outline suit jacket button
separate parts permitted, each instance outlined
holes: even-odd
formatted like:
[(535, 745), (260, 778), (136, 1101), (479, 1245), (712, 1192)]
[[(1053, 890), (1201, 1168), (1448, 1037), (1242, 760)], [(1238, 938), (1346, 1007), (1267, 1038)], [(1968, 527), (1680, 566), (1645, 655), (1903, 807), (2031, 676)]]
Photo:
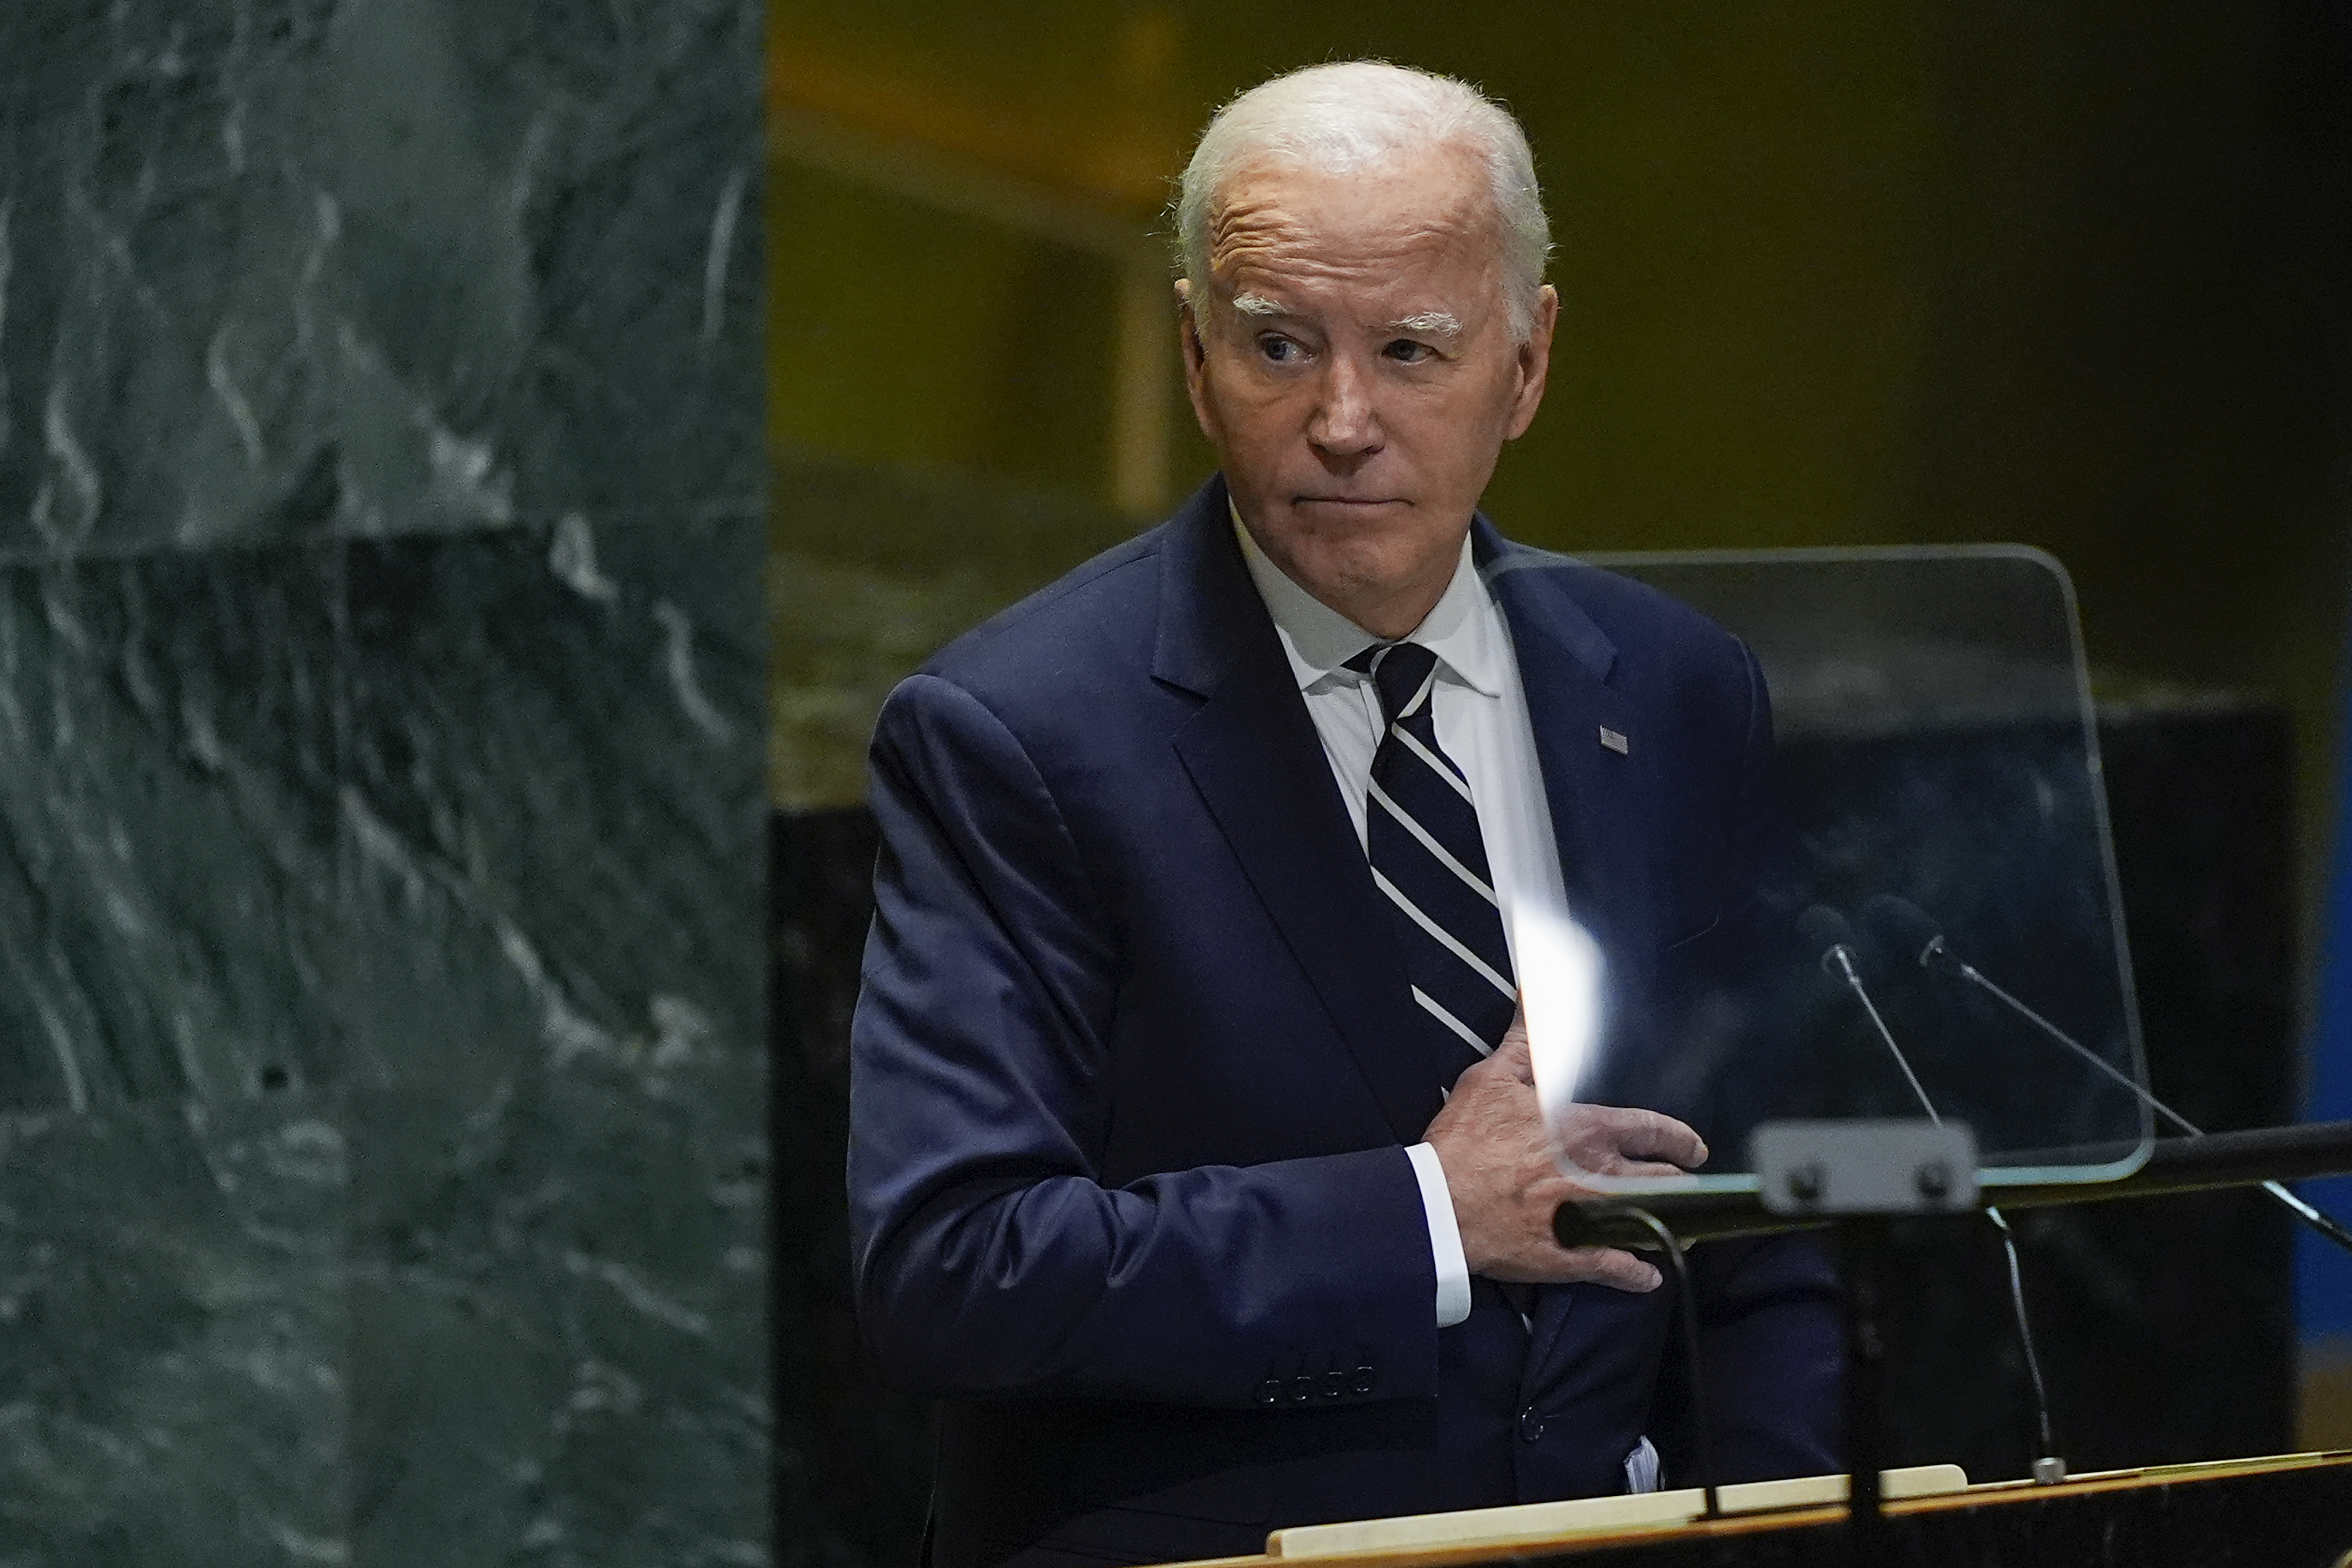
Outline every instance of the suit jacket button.
[(1320, 1396), (1326, 1399), (1338, 1399), (1347, 1392), (1347, 1374), (1335, 1370), (1326, 1373), (1321, 1379)]
[(1546, 1428), (1544, 1418), (1537, 1412), (1531, 1408), (1522, 1412), (1519, 1421), (1519, 1434), (1523, 1441), (1531, 1444), (1540, 1441)]
[(1301, 1374), (1292, 1379), (1290, 1385), (1290, 1398), (1295, 1403), (1304, 1404), (1311, 1401), (1315, 1394), (1316, 1379), (1310, 1375)]
[(1273, 1406), (1282, 1401), (1284, 1390), (1279, 1379), (1268, 1378), (1259, 1385), (1256, 1393), (1257, 1402), (1265, 1406)]
[(1350, 1387), (1353, 1393), (1359, 1396), (1369, 1396), (1373, 1390), (1376, 1381), (1375, 1368), (1369, 1364), (1362, 1364), (1355, 1368)]

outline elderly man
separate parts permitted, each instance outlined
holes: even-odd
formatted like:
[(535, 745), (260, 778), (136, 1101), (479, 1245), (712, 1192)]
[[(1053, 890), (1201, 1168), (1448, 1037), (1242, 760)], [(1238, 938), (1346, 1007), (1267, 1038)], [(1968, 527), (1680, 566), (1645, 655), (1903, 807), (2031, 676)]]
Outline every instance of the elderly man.
[[(1179, 315), (1192, 401), (1223, 469), (1178, 515), (961, 638), (892, 694), (875, 737), (873, 795), (884, 838), (854, 1050), (850, 1176), (859, 1309), (887, 1366), (942, 1396), (932, 1556), (944, 1564), (1160, 1560), (1255, 1552), (1281, 1525), (1643, 1489), (1675, 1458), (1675, 1401), (1658, 1392), (1672, 1313), (1654, 1267), (1628, 1252), (1560, 1249), (1548, 1222), (1563, 1196), (1515, 1016), (1514, 912), (1570, 909), (1606, 956), (1614, 1060), (1668, 1060), (1691, 998), (1738, 954), (1773, 856), (1767, 699), (1748, 651), (1697, 616), (1631, 582), (1504, 541), (1474, 510), (1501, 449), (1537, 413), (1558, 305), (1541, 278), (1548, 235), (1525, 139), (1511, 117), (1464, 84), (1376, 63), (1314, 67), (1243, 94), (1205, 132), (1182, 183)], [(1811, 1252), (1770, 1243), (1719, 1251), (1698, 1270), (1717, 1452), (1727, 1478), (1828, 1470), (1838, 1345), (1828, 1279)], [(1564, 1133), (1583, 1169), (1658, 1171), (1703, 1162), (1700, 1134), (1635, 1098), (1576, 1111)]]

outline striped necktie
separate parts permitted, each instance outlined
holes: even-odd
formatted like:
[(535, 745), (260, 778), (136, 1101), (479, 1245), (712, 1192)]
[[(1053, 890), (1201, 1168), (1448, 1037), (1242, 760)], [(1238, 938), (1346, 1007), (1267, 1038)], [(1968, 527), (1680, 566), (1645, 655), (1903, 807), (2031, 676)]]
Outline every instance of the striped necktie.
[(1406, 958), (1406, 970), (1425, 1040), (1444, 1086), (1449, 1089), (1462, 1070), (1495, 1049), (1515, 1015), (1516, 988), (1505, 930), (1469, 784), (1463, 771), (1439, 747), (1433, 719), (1434, 653), (1405, 641), (1372, 646), (1347, 662), (1350, 668), (1371, 674), (1387, 724), (1374, 753), (1367, 800), (1367, 854), (1377, 884), (1390, 904)]

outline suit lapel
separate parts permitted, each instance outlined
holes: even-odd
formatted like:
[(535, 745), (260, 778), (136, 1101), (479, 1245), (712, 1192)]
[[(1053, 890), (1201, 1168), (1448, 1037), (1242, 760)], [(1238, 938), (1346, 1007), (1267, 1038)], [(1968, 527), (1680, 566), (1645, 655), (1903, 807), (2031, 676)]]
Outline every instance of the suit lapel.
[[(1640, 920), (1628, 917), (1649, 907), (1649, 872), (1638, 833), (1627, 830), (1647, 815), (1643, 716), (1607, 681), (1618, 654), (1560, 580), (1566, 559), (1502, 542), (1481, 518), (1475, 536), (1478, 563), (1510, 629), (1571, 914), (1599, 943), (1607, 964), (1638, 963)], [(1603, 731), (1625, 743), (1622, 752), (1604, 739)]]
[(1178, 755), (1262, 903), (1326, 1008), (1399, 1140), (1417, 1143), (1442, 1103), (1423, 1061), (1395, 1039), (1397, 1009), (1406, 1004), (1402, 956), (1323, 750), (1272, 623), (1232, 538), (1223, 483), (1213, 482), (1171, 522), (1162, 559), (1161, 616), (1153, 674), (1206, 699), (1174, 737)]
[[(1559, 580), (1566, 559), (1504, 542), (1482, 517), (1474, 535), (1474, 555), (1510, 628), (1570, 912), (1602, 949), (1605, 974), (1640, 961), (1637, 922), (1624, 916), (1648, 904), (1648, 872), (1635, 835), (1624, 828), (1643, 816), (1642, 716), (1607, 680), (1618, 657), (1612, 644)], [(1530, 1319), (1529, 1380), (1539, 1385), (1579, 1301), (1599, 1286), (1555, 1286), (1538, 1291)], [(1625, 740), (1626, 750), (1617, 751), (1602, 738), (1603, 729)]]

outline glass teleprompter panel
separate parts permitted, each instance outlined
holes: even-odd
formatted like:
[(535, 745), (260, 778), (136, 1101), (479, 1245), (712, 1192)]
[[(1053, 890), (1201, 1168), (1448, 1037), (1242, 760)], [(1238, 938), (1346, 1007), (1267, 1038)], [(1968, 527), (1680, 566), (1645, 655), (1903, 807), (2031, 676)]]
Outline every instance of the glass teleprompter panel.
[[(2147, 1113), (2130, 1086), (2146, 1083), (2074, 595), (2061, 566), (2044, 554), (2014, 546), (1599, 557), (1591, 562), (1654, 585), (1738, 634), (1757, 654), (1773, 698), (1783, 828), (1738, 913), (1700, 937), (1658, 955), (1610, 954), (1586, 944), (1572, 916), (1518, 919), (1539, 1088), (1555, 1116), (1571, 1102), (1648, 1105), (1691, 1122), (1710, 1145), (1698, 1178), (1666, 1178), (1665, 1186), (1752, 1187), (1748, 1137), (1761, 1121), (1934, 1115), (1970, 1125), (1989, 1185), (2109, 1178), (2137, 1167), (2151, 1136)], [(1593, 1180), (1603, 1190), (1657, 1190), (1659, 1182)]]

